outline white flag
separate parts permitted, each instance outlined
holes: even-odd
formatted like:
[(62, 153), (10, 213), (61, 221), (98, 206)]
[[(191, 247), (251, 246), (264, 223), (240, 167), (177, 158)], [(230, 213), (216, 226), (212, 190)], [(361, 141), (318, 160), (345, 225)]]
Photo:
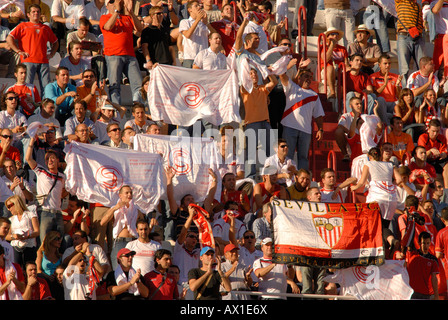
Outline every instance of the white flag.
[(384, 265), (378, 266), (354, 267), (343, 269), (335, 270), (334, 274), (324, 278), (324, 282), (337, 283), (341, 286), (342, 294), (354, 296), (359, 300), (409, 300), (414, 290), (409, 286), (409, 276), (404, 264), (404, 260), (386, 260)]
[(155, 209), (162, 194), (166, 193), (161, 155), (125, 149), (72, 142), (65, 147), (67, 168), (65, 170), (66, 177), (66, 189), (69, 193), (74, 194), (81, 200), (91, 203), (99, 203), (107, 207), (113, 207), (118, 201), (118, 191), (124, 184), (132, 187), (134, 203), (143, 213), (147, 213)]
[[(140, 151), (161, 154), (163, 161), (163, 168), (170, 167), (174, 169), (175, 175), (173, 180), (174, 196), (178, 201), (187, 194), (192, 194), (196, 202), (202, 203), (206, 198), (212, 181), (208, 171), (209, 167), (219, 176), (218, 164), (219, 157), (215, 141), (209, 138), (189, 137), (180, 137), (160, 135), (155, 135), (137, 134), (134, 138), (134, 149)], [(218, 177), (218, 186), (215, 195), (218, 200), (221, 194), (221, 182)]]
[(151, 77), (148, 92), (148, 100), (152, 119), (156, 121), (162, 120), (166, 123), (175, 125), (188, 126), (192, 125), (199, 119), (205, 120), (215, 125), (219, 125), (223, 123), (238, 122), (242, 121), (239, 115), (239, 90), (236, 72), (232, 69), (220, 70), (201, 70), (165, 65), (160, 65), (151, 71)]
[(288, 1), (286, 0), (279, 0), (277, 1), (276, 2), (276, 14), (275, 19), (277, 24), (281, 22), (283, 19), (287, 18), (288, 14)]

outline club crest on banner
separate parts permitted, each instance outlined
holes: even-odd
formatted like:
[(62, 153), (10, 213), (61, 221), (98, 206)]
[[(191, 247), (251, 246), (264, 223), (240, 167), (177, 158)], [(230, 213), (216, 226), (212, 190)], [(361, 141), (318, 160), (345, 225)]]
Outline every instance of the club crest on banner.
[(328, 246), (332, 248), (339, 240), (342, 234), (343, 228), (343, 219), (342, 214), (329, 214), (319, 215), (315, 213), (312, 214), (314, 225), (320, 236), (325, 242)]
[(183, 84), (179, 90), (179, 94), (182, 100), (188, 108), (193, 109), (195, 109), (199, 107), (207, 95), (205, 90), (202, 86), (197, 83), (189, 82)]
[(117, 169), (113, 167), (107, 166), (102, 166), (96, 171), (95, 175), (95, 179), (100, 186), (108, 190), (113, 191), (118, 191), (121, 187), (123, 184), (123, 177), (120, 171)]
[(185, 175), (191, 172), (192, 167), (190, 154), (189, 153), (186, 149), (182, 148), (173, 148), (170, 153), (170, 160), (171, 166), (174, 170), (177, 176), (178, 175)]

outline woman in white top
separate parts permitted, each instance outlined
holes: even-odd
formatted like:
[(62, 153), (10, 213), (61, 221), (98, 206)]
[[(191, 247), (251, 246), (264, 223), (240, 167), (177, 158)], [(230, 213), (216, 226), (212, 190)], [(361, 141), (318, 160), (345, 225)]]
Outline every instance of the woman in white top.
[(11, 212), (12, 216), (10, 219), (11, 223), (11, 227), (8, 235), (6, 239), (11, 242), (11, 245), (14, 250), (14, 262), (20, 264), (25, 271), (25, 263), (28, 261), (35, 261), (36, 257), (37, 247), (36, 239), (39, 235), (39, 223), (37, 214), (29, 210), (22, 198), (18, 195), (13, 195), (6, 200), (5, 203), (6, 208)]
[(369, 190), (366, 198), (366, 202), (377, 202), (381, 212), (383, 232), (383, 241), (389, 243), (392, 248), (398, 246), (398, 242), (388, 228), (391, 221), (394, 215), (398, 200), (397, 192), (397, 188), (393, 180), (397, 173), (396, 173), (392, 162), (381, 161), (381, 149), (378, 147), (372, 147), (368, 153), (369, 161), (365, 163), (363, 169), (361, 177), (358, 181), (357, 185), (352, 188), (352, 192), (362, 187), (369, 181)]

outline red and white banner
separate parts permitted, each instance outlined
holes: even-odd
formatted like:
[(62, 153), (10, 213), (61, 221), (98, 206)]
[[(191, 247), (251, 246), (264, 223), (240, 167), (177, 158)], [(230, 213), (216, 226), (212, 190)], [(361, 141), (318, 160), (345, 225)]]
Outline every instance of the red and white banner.
[(73, 142), (70, 142), (65, 148), (67, 166), (65, 172), (67, 178), (65, 187), (68, 192), (75, 195), (81, 200), (91, 203), (99, 203), (106, 207), (113, 207), (118, 201), (118, 191), (124, 184), (132, 187), (134, 203), (143, 213), (147, 213), (155, 209), (162, 195), (166, 193), (166, 189), (164, 181), (165, 175), (162, 166), (163, 162), (159, 154), (153, 154), (131, 150)]
[(158, 65), (151, 73), (151, 78), (148, 90), (148, 100), (152, 119), (156, 121), (162, 120), (166, 123), (175, 125), (188, 126), (193, 125), (197, 120), (202, 119), (216, 125), (233, 122), (233, 121), (240, 122), (239, 109), (239, 90), (238, 81), (236, 73), (233, 69), (219, 70), (202, 70), (164, 65)]
[(380, 265), (384, 263), (384, 256), (380, 210), (376, 203), (326, 203), (306, 202), (290, 200), (272, 200), (273, 209), (274, 261), (280, 263), (337, 269), (355, 266)]
[(348, 295), (353, 296), (359, 300), (409, 300), (413, 293), (413, 289), (409, 286), (409, 276), (404, 264), (405, 260), (386, 260), (384, 265), (379, 266), (355, 267), (339, 270), (335, 270), (333, 274), (325, 277), (324, 281), (332, 283), (339, 283), (341, 290), (341, 295)]
[[(196, 137), (183, 137), (160, 135), (155, 135), (137, 134), (134, 138), (134, 149), (139, 151), (159, 154), (159, 156), (163, 162), (163, 168), (170, 167), (176, 172), (173, 179), (174, 197), (179, 201), (184, 196), (188, 194), (192, 194), (196, 202), (202, 203), (205, 199), (211, 186), (212, 180), (209, 174), (209, 169), (212, 169), (219, 178), (219, 162), (220, 160), (216, 143), (213, 139)], [(215, 198), (219, 200), (221, 193), (221, 179), (218, 179), (218, 183)]]
[(215, 249), (215, 243), (212, 231), (212, 228), (207, 218), (209, 215), (206, 210), (201, 207), (194, 204), (188, 205), (196, 209), (196, 214), (193, 218), (193, 221), (198, 228), (199, 234), (199, 241), (201, 249), (208, 246)]

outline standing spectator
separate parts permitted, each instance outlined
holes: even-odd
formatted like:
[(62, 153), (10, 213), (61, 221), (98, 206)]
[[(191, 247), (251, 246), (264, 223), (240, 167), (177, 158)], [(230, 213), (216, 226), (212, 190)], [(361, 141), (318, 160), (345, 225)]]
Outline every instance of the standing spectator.
[(410, 70), (411, 57), (413, 58), (416, 66), (419, 68), (420, 58), (425, 55), (425, 40), (423, 35), (424, 27), (423, 15), (421, 6), (415, 0), (395, 0), (397, 15), (398, 20), (396, 26), (398, 36), (397, 45), (397, 50), (399, 70), (399, 74), (403, 76), (404, 83), (407, 82)]
[(82, 80), (83, 84), (76, 87), (76, 91), (80, 99), (84, 100), (87, 104), (87, 108), (90, 113), (90, 119), (94, 120), (95, 114), (100, 106), (99, 99), (103, 96), (107, 96), (107, 93), (104, 89), (105, 85), (105, 81), (98, 81), (96, 73), (93, 69), (86, 69), (82, 74)]
[(6, 240), (7, 235), (8, 236), (11, 225), (11, 221), (7, 218), (1, 215), (0, 220), (0, 246), (2, 246), (4, 251), (2, 252), (5, 254), (5, 258), (13, 263), (14, 259), (14, 252), (12, 247), (9, 241)]
[(433, 222), (437, 229), (439, 231), (445, 227), (445, 225), (442, 221), (442, 210), (446, 207), (448, 207), (448, 201), (446, 201), (447, 197), (447, 192), (448, 190), (444, 188), (443, 179), (437, 178), (435, 181), (435, 187), (432, 194), (432, 200), (434, 207), (434, 211)]
[(51, 296), (56, 300), (65, 300), (64, 293), (63, 279), (63, 275), (65, 268), (63, 265), (58, 265), (55, 270), (51, 278), (48, 279), (47, 282), (49, 285), (51, 293)]
[(272, 166), (277, 168), (277, 176), (279, 184), (285, 187), (289, 187), (294, 183), (293, 179), (293, 175), (297, 170), (296, 166), (295, 161), (288, 157), (289, 149), (286, 139), (278, 138), (276, 149), (277, 149), (275, 154), (267, 158), (264, 165), (267, 166)]
[(11, 30), (4, 26), (0, 26), (0, 64), (8, 66), (7, 71), (5, 77), (8, 78), (14, 78), (14, 71), (16, 64), (20, 63), (20, 56), (15, 54), (10, 48), (6, 40)]
[(17, 169), (19, 170), (22, 166), (21, 154), (18, 148), (14, 147), (12, 144), (13, 138), (13, 134), (11, 130), (7, 128), (2, 130), (1, 129), (0, 142), (0, 165), (3, 166), (3, 163), (5, 159), (9, 159), (14, 160)]
[(392, 130), (387, 134), (387, 141), (391, 143), (393, 147), (393, 153), (397, 158), (400, 163), (402, 162), (403, 156), (407, 153), (411, 154), (414, 148), (414, 144), (411, 135), (403, 131), (403, 121), (401, 117), (393, 116), (390, 122)]
[(302, 70), (297, 73), (296, 79), (292, 80), (285, 74), (280, 75), (280, 80), (284, 89), (286, 98), (286, 104), (281, 123), (283, 126), (283, 136), (288, 146), (288, 157), (293, 160), (296, 148), (297, 150), (297, 169), (308, 169), (309, 165), (308, 156), (309, 147), (312, 137), (312, 119), (314, 119), (318, 128), (315, 137), (317, 141), (323, 139), (323, 118), (325, 115), (322, 105), (318, 96), (310, 87), (312, 78), (312, 73), (308, 70)]
[(77, 95), (76, 86), (70, 83), (70, 76), (69, 69), (63, 66), (59, 66), (56, 71), (55, 76), (56, 80), (48, 84), (45, 88), (44, 98), (50, 99), (54, 101), (56, 106), (55, 118), (59, 121), (59, 123), (65, 124), (65, 122), (71, 115), (71, 111), (70, 107)]
[(345, 47), (348, 43), (354, 42), (355, 19), (351, 7), (351, 0), (324, 0), (325, 13), (325, 17), (327, 29), (332, 27), (341, 30), (345, 31), (346, 38), (344, 38), (344, 43)]
[(111, 147), (125, 148), (127, 148), (123, 141), (121, 139), (121, 129), (118, 123), (116, 123), (112, 122), (107, 125), (107, 135), (108, 135), (110, 139), (100, 144)]
[(222, 182), (222, 188), (223, 190), (221, 194), (221, 204), (225, 204), (229, 201), (235, 202), (238, 207), (236, 209), (238, 214), (238, 218), (242, 221), (244, 217), (250, 210), (251, 205), (249, 198), (244, 190), (237, 190), (236, 185), (236, 177), (234, 173), (229, 172), (223, 175)]
[(14, 262), (18, 263), (24, 270), (27, 261), (35, 261), (37, 256), (37, 244), (36, 239), (39, 235), (39, 221), (36, 212), (30, 211), (25, 204), (25, 202), (17, 195), (8, 198), (4, 203), (13, 216), (10, 219), (11, 222), (10, 233), (7, 238), (10, 242), (14, 250)]
[(430, 6), (430, 11), (434, 14), (435, 26), (435, 30), (436, 36), (434, 42), (433, 60), (434, 62), (434, 70), (438, 71), (442, 65), (443, 67), (442, 77), (448, 77), (448, 30), (447, 26), (448, 16), (448, 8), (446, 5), (444, 0), (438, 0), (436, 1), (431, 1)]
[(170, 50), (171, 39), (170, 32), (170, 25), (168, 20), (164, 19), (164, 15), (163, 8), (159, 6), (152, 6), (149, 11), (149, 15), (151, 18), (151, 24), (142, 31), (141, 40), (142, 52), (145, 57), (147, 69), (151, 70), (154, 64), (157, 63), (171, 65), (173, 64), (173, 56)]
[(411, 171), (410, 181), (414, 183), (420, 191), (423, 187), (423, 186), (427, 184), (432, 183), (437, 176), (435, 168), (427, 162), (427, 154), (425, 146), (419, 146), (417, 145), (414, 149), (411, 155), (412, 155), (414, 161), (410, 161), (408, 166)]
[(256, 241), (256, 247), (259, 247), (265, 238), (272, 238), (272, 232), (271, 228), (272, 220), (272, 206), (270, 202), (267, 203), (262, 206), (262, 217), (256, 219), (253, 224), (252, 229), (255, 235)]
[(154, 123), (154, 122), (148, 119), (146, 114), (144, 105), (141, 104), (135, 101), (132, 107), (132, 113), (133, 119), (128, 120), (124, 125), (124, 129), (129, 127), (133, 129), (136, 133), (146, 133), (147, 130), (150, 125)]
[(59, 67), (66, 67), (69, 72), (69, 77), (70, 81), (73, 85), (78, 86), (82, 84), (82, 76), (84, 71), (91, 68), (91, 62), (83, 58), (83, 53), (82, 44), (76, 40), (72, 40), (68, 45), (68, 56), (64, 57), (60, 62)]
[(168, 270), (172, 264), (172, 256), (170, 251), (165, 249), (160, 249), (155, 252), (154, 256), (154, 260), (155, 270), (152, 271), (145, 274), (144, 279), (144, 284), (148, 287), (149, 291), (148, 296), (148, 300), (179, 300), (179, 293), (178, 289), (177, 282), (174, 277), (168, 271)]
[[(442, 270), (440, 271), (445, 273), (445, 279), (448, 279), (448, 263), (447, 265), (448, 256), (448, 208), (441, 209), (441, 215), (440, 219), (443, 224), (443, 229), (440, 229), (438, 233), (436, 238), (435, 249), (435, 254), (441, 263), (439, 266)], [(439, 277), (443, 279), (443, 276)]]
[(22, 294), (26, 290), (25, 279), (21, 267), (17, 264), (10, 260), (6, 257), (4, 247), (0, 245), (0, 296), (1, 300), (23, 300)]
[(439, 300), (438, 284), (437, 275), (439, 272), (439, 265), (436, 257), (429, 252), (429, 247), (431, 243), (431, 235), (427, 232), (421, 232), (418, 238), (420, 246), (420, 250), (408, 250), (406, 254), (406, 267), (409, 274), (409, 284), (414, 291), (411, 299)]
[(38, 138), (35, 143), (33, 149), (33, 157), (40, 166), (46, 167), (46, 162), (45, 158), (48, 151), (52, 151), (55, 152), (59, 160), (58, 169), (60, 170), (64, 170), (66, 165), (65, 160), (65, 153), (63, 152), (65, 145), (63, 141), (59, 141), (56, 137), (57, 132), (55, 127), (53, 125), (49, 125), (48, 130), (42, 133), (42, 139)]
[(67, 239), (67, 245), (72, 245), (72, 239), (74, 235), (77, 231), (81, 231), (87, 233), (85, 234), (90, 234), (90, 210), (85, 208), (85, 203), (74, 195), (69, 195), (68, 203), (67, 208), (63, 211), (64, 217), (64, 221), (65, 231), (66, 237), (70, 237), (69, 242)]
[(106, 6), (109, 13), (100, 17), (100, 26), (104, 39), (104, 54), (107, 66), (107, 76), (110, 82), (109, 89), (109, 93), (111, 101), (118, 104), (121, 103), (121, 86), (123, 72), (130, 81), (133, 101), (136, 99), (138, 90), (141, 88), (142, 78), (134, 50), (133, 39), (133, 35), (134, 31), (140, 33), (143, 29), (141, 22), (135, 14), (133, 10), (132, 1), (128, 0), (106, 0)]
[(224, 4), (221, 9), (221, 19), (217, 21), (211, 23), (212, 27), (216, 30), (216, 32), (220, 34), (222, 41), (222, 45), (225, 51), (225, 55), (228, 56), (231, 51), (233, 46), (235, 42), (237, 32), (238, 24), (234, 23), (234, 13), (232, 4)]
[(190, 18), (181, 20), (179, 24), (179, 31), (183, 37), (183, 60), (182, 65), (188, 68), (192, 68), (193, 63), (196, 56), (200, 51), (208, 47), (208, 35), (215, 31), (207, 20), (207, 14), (201, 7), (199, 2), (195, 0), (187, 3), (187, 8)]
[(126, 244), (126, 248), (132, 251), (136, 252), (133, 259), (132, 265), (135, 270), (140, 269), (143, 276), (150, 272), (154, 271), (155, 265), (155, 255), (156, 251), (162, 248), (161, 244), (149, 238), (150, 227), (146, 219), (141, 219), (136, 222), (136, 227), (138, 235), (138, 238)]
[(209, 47), (199, 52), (196, 56), (193, 63), (193, 69), (214, 70), (227, 69), (227, 60), (225, 55), (221, 51), (222, 45), (221, 35), (217, 32), (213, 32), (208, 36), (209, 42)]
[(53, 151), (48, 151), (45, 156), (46, 169), (35, 161), (33, 158), (32, 153), (36, 137), (32, 137), (24, 158), (37, 176), (37, 198), (39, 202), (38, 213), (40, 216), (40, 238), (42, 243), (48, 231), (53, 230), (58, 231), (61, 237), (65, 234), (62, 214), (61, 209), (61, 199), (66, 197), (68, 193), (65, 189), (65, 182), (66, 178), (65, 174), (58, 172), (59, 161), (57, 153)]
[(191, 269), (188, 273), (188, 279), (190, 290), (194, 292), (194, 296), (195, 300), (221, 300), (222, 296), (220, 292), (220, 286), (223, 285), (225, 291), (230, 292), (231, 288), (230, 282), (228, 278), (221, 269), (221, 260), (215, 257), (215, 250), (210, 247), (206, 246), (201, 249), (200, 255), (200, 259), (202, 263), (202, 267)]
[[(28, 7), (27, 14), (29, 21), (20, 23), (8, 36), (6, 40), (12, 50), (21, 56), (21, 62), (25, 64), (27, 68), (27, 72), (26, 83), (33, 84), (37, 72), (40, 88), (40, 93), (42, 94), (47, 84), (50, 83), (50, 72), (49, 61), (55, 54), (59, 46), (58, 39), (49, 26), (40, 22), (41, 14), (41, 10), (39, 6), (33, 4)], [(51, 51), (47, 56), (47, 44), (50, 43)]]
[(144, 284), (144, 280), (140, 269), (135, 270), (132, 266), (133, 257), (136, 253), (126, 248), (121, 248), (114, 257), (117, 261), (113, 264), (118, 266), (112, 271), (106, 277), (107, 289), (111, 295), (117, 300), (142, 300), (148, 296), (148, 289)]
[(233, 201), (227, 201), (224, 205), (224, 210), (220, 213), (216, 214), (220, 217), (215, 216), (214, 218), (212, 232), (215, 239), (215, 243), (220, 249), (220, 253), (224, 249), (225, 245), (229, 244), (230, 240), (229, 237), (230, 221), (231, 217), (237, 218), (234, 225), (235, 233), (237, 238), (241, 238), (244, 233), (247, 229), (246, 225), (241, 221), (238, 211), (238, 204)]
[[(84, 9), (85, 13), (85, 18), (90, 22), (91, 26), (91, 32), (97, 37), (101, 35), (101, 30), (99, 26), (99, 24), (101, 16), (107, 14), (108, 12), (107, 8), (105, 4), (105, 0), (92, 0), (86, 4)], [(81, 20), (83, 19), (80, 19), (80, 28), (81, 26)], [(67, 41), (68, 43), (68, 38)]]
[[(293, 269), (292, 265), (288, 266), (285, 264), (277, 264), (272, 260), (273, 252), (273, 243), (272, 238), (264, 238), (261, 243), (261, 249), (263, 253), (263, 257), (255, 261), (253, 267), (253, 271), (259, 280), (258, 291), (265, 293), (286, 293), (288, 284), (291, 286), (293, 293), (299, 293), (300, 290), (293, 280), (294, 269)], [(275, 299), (287, 299), (283, 296), (267, 295), (260, 297), (264, 300)]]
[(61, 234), (57, 231), (50, 231), (46, 233), (37, 252), (36, 265), (37, 263), (37, 270), (39, 274), (46, 278), (50, 277), (54, 272), (56, 267), (62, 264), (61, 249), (61, 243), (62, 239)]
[[(118, 192), (119, 199), (116, 205), (108, 209), (101, 219), (100, 224), (101, 226), (105, 226), (109, 221), (113, 221), (113, 238), (114, 240), (111, 255), (113, 257), (131, 241), (135, 240), (138, 236), (136, 228), (136, 222), (140, 219), (144, 219), (143, 213), (141, 213), (135, 205), (133, 199), (133, 193), (131, 187), (127, 185), (123, 185)], [(112, 262), (112, 268), (114, 271), (117, 267), (117, 260), (113, 259)]]
[(18, 63), (15, 68), (14, 75), (16, 79), (16, 83), (5, 90), (5, 92), (13, 91), (18, 95), (19, 99), (20, 111), (28, 118), (33, 114), (35, 110), (39, 105), (41, 98), (39, 92), (35, 86), (31, 83), (26, 83), (27, 73), (28, 73), (26, 64)]

